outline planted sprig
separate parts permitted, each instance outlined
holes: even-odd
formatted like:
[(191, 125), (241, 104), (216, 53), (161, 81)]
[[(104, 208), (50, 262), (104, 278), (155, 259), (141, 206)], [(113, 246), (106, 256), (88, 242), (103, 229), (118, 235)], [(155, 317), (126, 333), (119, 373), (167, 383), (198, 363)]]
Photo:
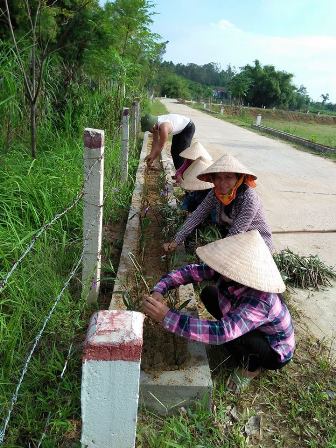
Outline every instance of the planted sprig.
[(327, 265), (321, 261), (317, 255), (301, 256), (292, 252), (291, 250), (287, 248), (278, 253), (273, 256), (274, 260), (278, 267), (285, 283), (294, 287), (298, 287), (303, 289), (310, 288), (319, 289), (320, 286), (331, 286), (331, 279), (336, 279), (336, 272), (333, 267)]
[(213, 225), (209, 225), (207, 226), (201, 230), (199, 230), (199, 242), (202, 244), (207, 244), (222, 238), (221, 234), (217, 226)]
[(143, 283), (145, 287), (148, 294), (150, 294), (150, 289), (147, 283), (143, 274), (142, 269), (136, 258), (132, 252), (129, 252), (128, 255), (136, 271), (136, 272)]

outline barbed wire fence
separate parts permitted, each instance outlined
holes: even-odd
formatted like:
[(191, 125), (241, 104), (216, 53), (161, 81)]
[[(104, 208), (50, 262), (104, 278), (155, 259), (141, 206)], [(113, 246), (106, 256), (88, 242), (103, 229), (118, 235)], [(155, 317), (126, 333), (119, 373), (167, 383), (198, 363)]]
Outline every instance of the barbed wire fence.
[[(63, 285), (59, 293), (54, 300), (52, 305), (42, 324), (41, 328), (35, 337), (33, 344), (25, 359), (15, 390), (10, 400), (7, 412), (0, 429), (0, 446), (3, 445), (13, 410), (18, 399), (19, 392), (33, 355), (42, 337), (46, 327), (52, 316), (65, 291), (81, 266), (85, 253), (86, 247), (86, 243), (96, 224), (100, 214), (99, 210), (95, 217), (91, 222), (88, 230), (83, 238), (83, 249), (78, 259)], [(72, 210), (80, 201), (84, 196), (84, 188), (97, 164), (104, 158), (104, 153), (94, 163), (86, 175), (81, 189), (76, 195), (73, 201), (61, 212), (56, 214), (48, 223), (43, 225), (36, 233), (21, 255), (0, 282), (0, 294), (6, 286), (10, 278), (23, 261), (25, 257), (29, 254), (40, 237), (45, 232), (56, 222)], [(75, 334), (73, 334), (67, 353), (57, 390), (59, 391), (67, 369), (68, 364), (72, 354), (73, 342)], [(104, 195), (101, 207), (104, 207), (106, 201), (109, 196), (115, 189), (112, 182), (114, 167), (112, 163), (111, 169), (108, 175), (104, 174), (104, 178), (110, 180), (109, 185)], [(39, 448), (46, 436), (52, 413), (49, 411), (43, 431), (38, 443)], [(112, 149), (114, 146), (117, 138), (123, 126), (122, 124), (114, 129), (111, 141)], [(135, 134), (132, 138), (136, 138)]]
[[(73, 209), (80, 201), (84, 195), (84, 186), (91, 176), (93, 171), (97, 164), (101, 161), (102, 157), (99, 157), (90, 168), (83, 182), (83, 185), (80, 191), (78, 191), (74, 199), (63, 211), (58, 213), (47, 223), (42, 226), (35, 234), (18, 259), (13, 264), (9, 271), (3, 277), (0, 281), (0, 294), (7, 284), (10, 278), (19, 266), (24, 259), (31, 251), (34, 247), (36, 243), (46, 230), (47, 230), (51, 227), (60, 219)], [(116, 138), (118, 134), (121, 130), (123, 126), (121, 124), (115, 128), (111, 141), (112, 147), (115, 142)], [(109, 175), (108, 179), (112, 179)]]

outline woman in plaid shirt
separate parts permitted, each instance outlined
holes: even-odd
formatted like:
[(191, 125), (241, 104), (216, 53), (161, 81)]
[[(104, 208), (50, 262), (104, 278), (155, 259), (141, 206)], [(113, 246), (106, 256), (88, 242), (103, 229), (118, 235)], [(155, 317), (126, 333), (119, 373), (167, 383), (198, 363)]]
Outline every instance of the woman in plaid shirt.
[[(207, 264), (194, 264), (183, 267), (162, 277), (153, 289), (153, 294), (144, 298), (144, 312), (163, 325), (166, 330), (195, 341), (216, 345), (224, 344), (230, 353), (242, 366), (231, 378), (231, 388), (239, 391), (247, 385), (249, 381), (260, 373), (261, 369), (279, 370), (289, 362), (293, 355), (295, 345), (294, 332), (290, 314), (280, 294), (286, 289), (281, 276), (268, 249), (258, 231), (254, 230), (217, 241), (197, 249), (198, 257)], [(205, 280), (212, 280), (216, 285), (204, 287), (200, 297), (208, 311), (213, 315), (216, 320), (206, 320), (193, 317), (168, 308), (164, 302), (163, 297), (169, 290), (188, 283), (199, 283)]]
[(173, 241), (164, 244), (164, 248), (166, 252), (171, 252), (175, 250), (177, 246), (183, 242), (189, 234), (205, 220), (213, 210), (215, 210), (216, 222), (223, 236), (230, 236), (251, 230), (258, 230), (268, 247), (272, 252), (273, 248), (271, 230), (267, 222), (260, 199), (255, 190), (255, 181), (257, 177), (234, 157), (226, 154), (219, 159), (197, 176), (199, 180), (213, 183), (214, 187), (197, 208), (187, 219), (175, 236)]

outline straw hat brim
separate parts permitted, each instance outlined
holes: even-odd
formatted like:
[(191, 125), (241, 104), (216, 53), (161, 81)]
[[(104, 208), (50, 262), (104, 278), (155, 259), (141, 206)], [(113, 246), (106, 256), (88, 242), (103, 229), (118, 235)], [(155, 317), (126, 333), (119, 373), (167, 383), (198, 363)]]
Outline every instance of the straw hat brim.
[(234, 157), (230, 155), (226, 154), (217, 160), (210, 166), (197, 176), (199, 180), (207, 181), (211, 180), (211, 175), (218, 173), (225, 173), (229, 172), (250, 175), (255, 181), (258, 177), (250, 170)]
[(286, 287), (283, 281), (280, 273), (266, 244), (257, 230), (253, 230), (248, 232), (235, 235), (213, 242), (201, 247), (197, 248), (196, 252), (200, 259), (216, 271), (224, 276), (241, 284), (257, 290), (272, 293), (281, 293), (285, 291)]
[(206, 149), (199, 141), (196, 141), (191, 144), (191, 146), (182, 151), (179, 155), (184, 158), (192, 160), (195, 160), (200, 157), (203, 157), (204, 160), (212, 161), (212, 158)]
[(197, 174), (203, 171), (211, 162), (205, 160), (201, 157), (200, 157), (192, 163), (184, 172), (182, 178), (182, 182), (180, 183), (180, 187), (186, 190), (191, 191), (200, 191), (213, 188), (215, 184), (208, 182), (201, 181), (197, 178)]

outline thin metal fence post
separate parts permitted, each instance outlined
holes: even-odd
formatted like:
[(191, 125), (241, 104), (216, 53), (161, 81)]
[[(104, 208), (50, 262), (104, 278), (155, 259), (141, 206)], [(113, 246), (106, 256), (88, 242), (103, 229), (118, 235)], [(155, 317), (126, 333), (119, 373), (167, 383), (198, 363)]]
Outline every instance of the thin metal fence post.
[(122, 134), (121, 157), (121, 181), (124, 182), (127, 180), (128, 176), (128, 165), (129, 143), (129, 108), (124, 107), (123, 109), (122, 120)]
[[(88, 303), (93, 303), (97, 301), (100, 285), (101, 259), (102, 235), (103, 209), (103, 193), (104, 171), (104, 131), (90, 128), (84, 129), (84, 176), (85, 180), (84, 189), (84, 196), (83, 200), (84, 204), (83, 221), (84, 251), (82, 273), (83, 293), (87, 298)], [(88, 177), (87, 174), (91, 169), (91, 173)]]

